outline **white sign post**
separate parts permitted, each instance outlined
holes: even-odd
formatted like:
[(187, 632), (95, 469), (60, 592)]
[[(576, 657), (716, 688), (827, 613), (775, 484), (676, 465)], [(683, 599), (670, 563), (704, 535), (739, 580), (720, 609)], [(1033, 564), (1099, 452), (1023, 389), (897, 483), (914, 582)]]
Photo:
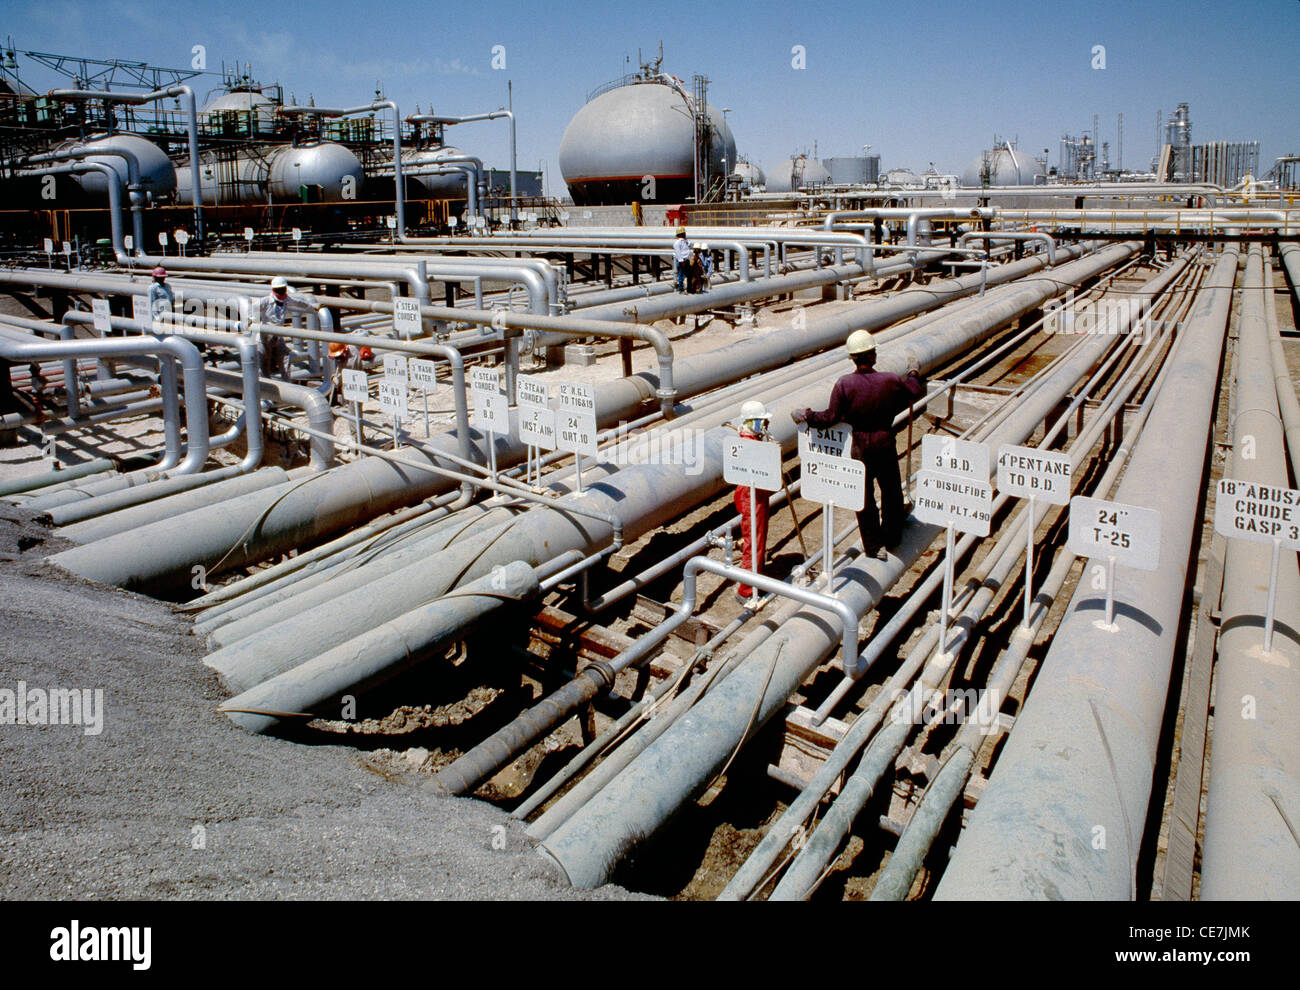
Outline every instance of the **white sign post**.
[(520, 439), (526, 441), (526, 484), (532, 484), (533, 463), (536, 459), (537, 483), (540, 484), (542, 446), (549, 450), (555, 450), (555, 415), (550, 406), (549, 390), (546, 384), (536, 377), (516, 374), (516, 404), (518, 408), (520, 427)]
[(295, 251), (300, 253), (300, 243), (302, 239), (302, 230), (296, 227), (291, 229), (291, 235), (292, 239), (295, 243)]
[[(778, 490), (782, 485), (780, 445), (771, 442), (739, 437), (727, 440), (724, 449), (724, 481), (730, 484), (747, 486), (750, 490), (750, 512), (749, 543), (751, 570), (756, 574), (761, 573), (762, 562), (760, 556), (766, 549), (757, 547), (756, 532), (756, 492), (759, 487), (770, 492)], [(751, 607), (757, 604), (759, 591), (756, 585), (751, 585)]]
[(558, 390), (557, 429), (557, 449), (573, 453), (575, 457), (576, 495), (583, 495), (581, 461), (583, 456), (596, 456), (598, 451), (596, 442), (597, 426), (595, 411), (595, 394), (593, 385), (574, 383), (560, 383)]
[(393, 417), (393, 428), (394, 450), (400, 449), (399, 423), (407, 419), (408, 379), (407, 357), (389, 353), (383, 357), (384, 378), (379, 387), (379, 397), (381, 409)]
[(1271, 653), (1277, 583), (1281, 549), (1300, 550), (1300, 490), (1290, 489), (1225, 478), (1218, 482), (1215, 509), (1215, 531), (1226, 537), (1272, 544), (1272, 552), (1265, 621), (1263, 652)]
[(181, 257), (186, 257), (186, 245), (189, 239), (189, 235), (187, 231), (183, 229), (176, 229), (173, 235), (174, 239), (180, 248)]
[(108, 336), (111, 332), (111, 315), (109, 301), (103, 298), (97, 298), (92, 301), (93, 327), (100, 336)]
[(426, 438), (430, 435), (428, 403), (428, 392), (436, 387), (436, 362), (432, 360), (412, 358), (407, 362), (411, 381), (420, 387), (422, 393), (425, 431)]
[(866, 481), (865, 466), (853, 458), (811, 451), (802, 457), (802, 494), (805, 498), (823, 503), (823, 546), (824, 568), (827, 578), (827, 593), (834, 595), (834, 511), (837, 506), (855, 512), (861, 511), (865, 505)]
[(480, 367), (471, 368), (470, 386), (474, 402), (475, 426), (487, 435), (490, 471), (493, 485), (497, 485), (497, 459), (495, 445), (497, 434), (509, 434), (508, 401), (502, 391), (499, 370)]
[(343, 393), (345, 400), (353, 403), (356, 428), (356, 435), (358, 444), (363, 444), (361, 412), (361, 404), (368, 399), (368, 375), (363, 369), (343, 369), (342, 374)]
[(144, 332), (152, 331), (152, 317), (147, 296), (132, 295), (132, 318), (141, 324)]
[(410, 339), (412, 335), (419, 335), (422, 329), (420, 306), (418, 299), (399, 297), (394, 300), (393, 324), (395, 332), (403, 339)]
[(1065, 505), (1069, 503), (1072, 475), (1071, 462), (1067, 454), (1014, 445), (1002, 445), (998, 450), (997, 473), (997, 487), (999, 491), (1015, 497), (1028, 499), (1028, 519), (1026, 541), (1025, 600), (1024, 604), (1023, 627), (1029, 629), (1031, 618), (1032, 592), (1036, 501), (1040, 498), (1050, 504)]
[(54, 248), (53, 240), (50, 238), (44, 238), (43, 245), (43, 249), (47, 256), (47, 267), (52, 269), (52, 256)]
[(1160, 545), (1160, 514), (1153, 509), (1077, 496), (1070, 500), (1068, 548), (1077, 555), (1088, 558), (1104, 557), (1107, 561), (1107, 591), (1105, 623), (1096, 625), (1108, 631), (1116, 631), (1118, 627), (1114, 624), (1114, 569), (1117, 562), (1134, 569), (1152, 571), (1158, 568)]

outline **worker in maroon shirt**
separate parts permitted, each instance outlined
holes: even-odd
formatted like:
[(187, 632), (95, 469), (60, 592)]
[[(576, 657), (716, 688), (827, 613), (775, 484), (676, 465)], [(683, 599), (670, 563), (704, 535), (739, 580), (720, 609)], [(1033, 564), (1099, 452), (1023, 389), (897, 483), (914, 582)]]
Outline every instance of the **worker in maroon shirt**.
[[(853, 431), (852, 456), (864, 465), (866, 472), (866, 494), (863, 508), (857, 515), (861, 539), (866, 554), (881, 560), (888, 559), (884, 548), (898, 546), (904, 519), (904, 508), (893, 421), (897, 414), (926, 394), (926, 385), (917, 368), (912, 366), (904, 378), (892, 373), (875, 371), (875, 344), (869, 331), (857, 330), (848, 337), (847, 349), (856, 366), (855, 371), (840, 378), (833, 387), (828, 408), (819, 412), (808, 409), (792, 412), (794, 422), (820, 428), (830, 427), (841, 421), (849, 424)], [(880, 510), (878, 514), (873, 482), (880, 485)]]

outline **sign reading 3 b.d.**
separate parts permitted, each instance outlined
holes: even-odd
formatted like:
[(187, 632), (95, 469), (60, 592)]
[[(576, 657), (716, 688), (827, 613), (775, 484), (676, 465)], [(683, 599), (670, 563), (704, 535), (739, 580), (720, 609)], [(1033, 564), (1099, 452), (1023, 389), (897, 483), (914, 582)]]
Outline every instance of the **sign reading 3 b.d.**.
[(913, 498), (913, 515), (921, 522), (945, 527), (951, 524), (957, 531), (982, 536), (989, 536), (992, 510), (992, 490), (987, 481), (979, 481), (963, 475), (931, 470), (918, 471)]
[(1282, 546), (1290, 550), (1300, 550), (1300, 490), (1291, 489), (1223, 478), (1218, 483), (1215, 507), (1215, 531), (1227, 537), (1266, 543), (1280, 540)]
[(1002, 445), (998, 450), (997, 473), (997, 489), (1003, 493), (1021, 498), (1030, 498), (1057, 505), (1067, 505), (1070, 499), (1072, 471), (1070, 458), (1067, 454), (1014, 445)]
[(922, 439), (922, 467), (927, 470), (959, 475), (980, 482), (987, 482), (990, 477), (988, 444), (932, 434), (926, 434)]
[(782, 484), (781, 469), (781, 449), (777, 443), (737, 437), (724, 442), (724, 480), (729, 484), (756, 488), (771, 491), (779, 490)]
[(1158, 567), (1160, 547), (1160, 514), (1153, 509), (1077, 496), (1070, 500), (1068, 548), (1080, 557), (1103, 559), (1114, 557), (1117, 565), (1153, 572)]
[(801, 460), (807, 460), (810, 453), (824, 454), (839, 457), (851, 457), (852, 429), (847, 423), (839, 423), (830, 427), (820, 428), (810, 426), (805, 430), (800, 430), (797, 435), (798, 455)]
[(835, 456), (811, 452), (801, 459), (802, 469), (801, 495), (807, 499), (856, 512), (861, 511), (865, 505), (866, 476), (865, 465), (852, 458)]

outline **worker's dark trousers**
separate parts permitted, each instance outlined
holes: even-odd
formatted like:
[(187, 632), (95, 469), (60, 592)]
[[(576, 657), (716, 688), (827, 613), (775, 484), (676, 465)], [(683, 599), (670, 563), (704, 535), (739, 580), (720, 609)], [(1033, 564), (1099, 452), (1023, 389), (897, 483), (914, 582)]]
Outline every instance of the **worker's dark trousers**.
[[(869, 450), (859, 459), (866, 468), (866, 495), (863, 509), (857, 513), (858, 525), (864, 550), (870, 554), (883, 547), (895, 547), (899, 542), (905, 517), (897, 453), (891, 438), (890, 446), (876, 450)], [(874, 488), (876, 482), (880, 487), (880, 508), (878, 511)]]
[[(765, 556), (771, 493), (757, 488), (754, 509), (755, 534), (750, 534), (750, 487), (739, 486), (734, 489), (734, 504), (740, 516), (742, 540), (741, 568), (762, 574), (764, 570)], [(737, 590), (742, 597), (749, 597), (753, 590), (748, 584), (740, 584)]]

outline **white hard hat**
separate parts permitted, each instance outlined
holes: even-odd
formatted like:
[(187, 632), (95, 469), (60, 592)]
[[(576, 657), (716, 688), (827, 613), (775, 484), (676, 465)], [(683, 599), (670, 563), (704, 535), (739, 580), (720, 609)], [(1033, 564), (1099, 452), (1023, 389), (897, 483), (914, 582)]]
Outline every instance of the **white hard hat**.
[(741, 419), (745, 421), (752, 420), (759, 420), (770, 421), (771, 417), (762, 402), (757, 400), (748, 400), (741, 406)]
[(877, 349), (872, 334), (865, 330), (856, 330), (849, 335), (847, 342), (847, 350), (850, 355), (855, 355), (871, 353)]
[(277, 276), (271, 280), (271, 286), (272, 290), (281, 289), (288, 289), (288, 284), (285, 278)]
[(707, 243), (700, 243), (699, 246), (700, 250), (708, 251), (709, 247)]

